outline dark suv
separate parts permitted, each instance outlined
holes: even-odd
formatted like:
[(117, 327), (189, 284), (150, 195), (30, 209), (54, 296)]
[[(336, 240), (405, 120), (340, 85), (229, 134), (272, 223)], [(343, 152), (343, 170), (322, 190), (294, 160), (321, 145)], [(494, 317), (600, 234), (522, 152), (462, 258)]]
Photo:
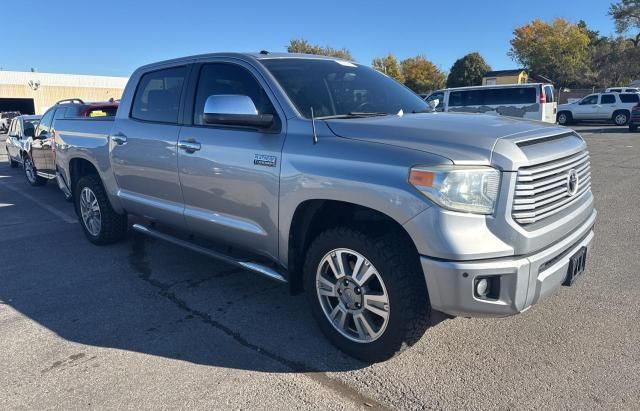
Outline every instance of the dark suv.
[(632, 132), (637, 132), (640, 124), (640, 102), (639, 104), (632, 108), (631, 115), (629, 122), (629, 131)]
[(28, 139), (25, 144), (25, 151), (23, 163), (26, 177), (29, 184), (36, 186), (44, 184), (48, 181), (56, 178), (55, 161), (55, 125), (57, 120), (64, 118), (87, 117), (114, 117), (120, 102), (112, 99), (105, 102), (85, 102), (80, 99), (67, 99), (59, 101), (45, 112), (33, 136)]

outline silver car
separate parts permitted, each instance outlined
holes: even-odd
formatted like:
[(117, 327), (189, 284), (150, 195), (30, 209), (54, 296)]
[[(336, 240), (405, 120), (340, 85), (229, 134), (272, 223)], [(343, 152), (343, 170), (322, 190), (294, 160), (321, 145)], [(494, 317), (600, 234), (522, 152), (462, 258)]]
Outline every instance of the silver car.
[(25, 143), (29, 137), (33, 138), (36, 129), (42, 116), (38, 115), (24, 115), (13, 118), (8, 130), (6, 142), (6, 151), (8, 156), (8, 160), (11, 167), (16, 167), (23, 163), (23, 154), (25, 150)]

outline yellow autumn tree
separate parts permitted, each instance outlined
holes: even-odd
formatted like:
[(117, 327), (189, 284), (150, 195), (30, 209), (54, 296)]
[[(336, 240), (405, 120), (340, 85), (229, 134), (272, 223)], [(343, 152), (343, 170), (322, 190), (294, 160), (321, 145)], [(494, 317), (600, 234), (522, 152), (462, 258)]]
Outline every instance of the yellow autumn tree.
[(406, 59), (401, 62), (402, 73), (405, 79), (404, 83), (416, 93), (420, 94), (424, 94), (437, 89), (445, 87), (446, 81), (446, 76), (430, 61), (422, 55)]
[(388, 55), (384, 57), (374, 58), (372, 62), (372, 67), (377, 70), (391, 77), (400, 82), (404, 82), (404, 78), (399, 62), (393, 54), (389, 53)]
[(526, 25), (514, 29), (514, 37), (511, 41), (511, 48), (509, 55), (520, 64), (536, 73), (549, 77), (559, 85), (564, 86), (570, 86), (580, 83), (588, 69), (590, 39), (587, 33), (577, 25), (562, 18), (558, 18), (549, 23), (536, 19)]

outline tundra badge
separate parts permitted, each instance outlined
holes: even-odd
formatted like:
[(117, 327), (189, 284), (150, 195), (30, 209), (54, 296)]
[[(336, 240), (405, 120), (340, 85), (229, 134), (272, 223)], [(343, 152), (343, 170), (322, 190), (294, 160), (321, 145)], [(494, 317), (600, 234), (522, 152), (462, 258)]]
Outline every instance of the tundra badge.
[(276, 166), (277, 158), (276, 156), (267, 155), (261, 154), (255, 154), (254, 157), (254, 165), (259, 165), (263, 166), (274, 167)]

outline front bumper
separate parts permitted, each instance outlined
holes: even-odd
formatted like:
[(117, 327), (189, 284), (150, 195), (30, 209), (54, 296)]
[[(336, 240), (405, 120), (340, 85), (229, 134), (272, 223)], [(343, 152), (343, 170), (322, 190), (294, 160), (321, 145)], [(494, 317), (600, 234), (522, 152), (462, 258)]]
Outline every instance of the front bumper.
[[(496, 317), (507, 316), (523, 312), (555, 291), (564, 281), (568, 268), (570, 257), (582, 247), (587, 247), (589, 256), (594, 236), (593, 229), (597, 213), (594, 209), (592, 214), (583, 224), (562, 240), (543, 250), (528, 256), (471, 261), (445, 261), (421, 256), (421, 262), (427, 285), (432, 308), (451, 315), (469, 317)], [(475, 278), (500, 275), (500, 290), (497, 299), (490, 300), (477, 298), (474, 294)]]

